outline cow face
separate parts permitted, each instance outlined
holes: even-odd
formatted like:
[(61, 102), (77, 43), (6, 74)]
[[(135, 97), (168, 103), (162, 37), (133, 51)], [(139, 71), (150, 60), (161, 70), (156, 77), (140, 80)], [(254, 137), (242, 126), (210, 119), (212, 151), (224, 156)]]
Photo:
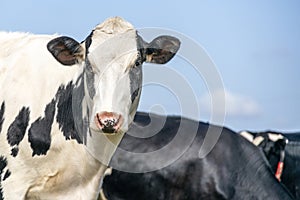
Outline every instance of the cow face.
[(69, 37), (59, 37), (54, 39), (48, 43), (48, 49), (52, 54), (61, 64), (71, 66), (79, 64), (83, 66), (82, 73), (82, 77), (84, 84), (84, 96), (88, 113), (89, 123), (89, 129), (95, 132), (113, 133), (126, 132), (130, 123), (131, 123), (135, 114), (141, 93), (142, 77), (142, 63), (147, 62), (161, 64), (168, 62), (175, 54), (178, 51), (180, 44), (179, 40), (170, 36), (162, 36), (155, 38), (152, 42), (148, 43), (144, 42), (134, 29), (132, 25), (120, 18), (112, 18), (97, 26), (89, 36), (81, 44)]

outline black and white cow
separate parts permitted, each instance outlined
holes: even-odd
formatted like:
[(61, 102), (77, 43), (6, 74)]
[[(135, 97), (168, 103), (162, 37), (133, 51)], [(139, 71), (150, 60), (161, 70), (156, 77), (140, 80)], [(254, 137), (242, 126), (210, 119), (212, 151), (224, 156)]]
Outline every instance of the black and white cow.
[(255, 132), (243, 131), (239, 133), (246, 138), (251, 142), (257, 146), (262, 149), (272, 169), (274, 174), (289, 190), (295, 197), (296, 199), (300, 199), (300, 166), (299, 168), (300, 160), (300, 133), (281, 133), (273, 131)]
[[(193, 134), (194, 127), (198, 127), (195, 139), (177, 160), (167, 167), (154, 171), (142, 173), (131, 173), (119, 170), (112, 169), (112, 173), (104, 178), (103, 185), (103, 193), (107, 200), (138, 200), (142, 199), (153, 200), (197, 200), (201, 199), (220, 200), (224, 199), (231, 200), (251, 199), (266, 200), (275, 200), (293, 199), (289, 192), (278, 182), (264, 158), (260, 149), (250, 143), (244, 138), (232, 131), (224, 127), (216, 126), (179, 117), (164, 117), (152, 114), (150, 118), (147, 113), (137, 113), (133, 124), (122, 140), (112, 159), (110, 164), (122, 169), (122, 166), (136, 168), (142, 168), (157, 164), (157, 161), (166, 160), (170, 159), (174, 152), (181, 150), (189, 135)], [(182, 134), (182, 136), (177, 144), (167, 153), (162, 154), (155, 160), (150, 161), (145, 157), (136, 157), (136, 154), (124, 154), (124, 150), (128, 152), (145, 153), (159, 151), (172, 142), (177, 136)], [(199, 158), (199, 152), (205, 138), (206, 134), (215, 134), (221, 132), (220, 138), (210, 153), (203, 158)], [(143, 130), (144, 135), (148, 135), (152, 137), (144, 138), (133, 137), (139, 130)], [(161, 121), (165, 122), (158, 132), (155, 128)]]
[(16, 33), (0, 32), (0, 132), (0, 199), (10, 200), (25, 199), (57, 199), (61, 200), (78, 199), (95, 199), (98, 194), (102, 176), (111, 157), (121, 139), (131, 123), (135, 114), (139, 100), (142, 78), (142, 70), (141, 66), (143, 62), (163, 64), (169, 61), (175, 54), (179, 48), (180, 44), (179, 40), (170, 36), (159, 36), (149, 43), (145, 42), (137, 33), (133, 26), (119, 17), (109, 19), (98, 25), (81, 44), (69, 37), (53, 35), (35, 35), (24, 33)]

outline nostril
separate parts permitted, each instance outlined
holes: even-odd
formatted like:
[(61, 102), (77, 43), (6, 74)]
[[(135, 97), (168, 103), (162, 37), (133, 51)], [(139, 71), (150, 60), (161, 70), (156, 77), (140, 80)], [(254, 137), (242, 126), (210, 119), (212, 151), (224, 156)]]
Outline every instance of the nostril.
[(111, 128), (115, 126), (117, 124), (117, 120), (115, 119), (106, 119), (108, 120), (103, 120), (105, 121), (100, 123), (102, 123), (104, 127)]
[(112, 127), (106, 127), (102, 128), (102, 131), (105, 133), (115, 133), (116, 131), (116, 129)]

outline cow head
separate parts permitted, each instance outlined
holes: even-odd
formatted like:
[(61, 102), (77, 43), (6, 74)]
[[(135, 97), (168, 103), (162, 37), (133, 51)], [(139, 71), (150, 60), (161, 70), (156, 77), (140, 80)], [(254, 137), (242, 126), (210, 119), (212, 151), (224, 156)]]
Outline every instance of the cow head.
[(130, 123), (131, 123), (135, 114), (141, 93), (142, 79), (142, 63), (145, 62), (161, 64), (167, 63), (177, 52), (181, 42), (176, 38), (169, 36), (159, 36), (149, 43), (145, 42), (137, 33), (133, 26), (119, 17), (109, 19), (97, 26), (87, 38), (81, 44), (73, 39), (65, 36), (56, 38), (49, 42), (47, 47), (52, 54), (61, 64), (69, 66), (82, 65), (82, 75), (84, 82), (84, 96), (86, 104), (89, 121), (89, 129), (94, 132), (115, 133), (126, 132)]

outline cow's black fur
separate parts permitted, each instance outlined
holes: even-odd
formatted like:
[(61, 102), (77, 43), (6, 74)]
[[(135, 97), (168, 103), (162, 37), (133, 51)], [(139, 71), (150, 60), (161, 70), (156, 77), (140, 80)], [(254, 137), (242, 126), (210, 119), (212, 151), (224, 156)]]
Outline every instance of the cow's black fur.
[(285, 150), (285, 155), (284, 166), (281, 180), (287, 187), (296, 198), (296, 199), (300, 199), (300, 147), (300, 133), (297, 134), (293, 136), (289, 134), (285, 134), (285, 136), (289, 139), (289, 143), (286, 145)]
[(50, 147), (51, 141), (51, 135), (50, 135), (54, 118), (55, 112), (55, 108), (56, 104), (54, 99), (46, 106), (45, 111), (45, 113), (44, 118), (40, 117), (32, 123), (28, 133), (28, 139), (33, 152), (31, 156), (38, 155), (46, 155), (46, 154)]
[(285, 134), (273, 131), (266, 131), (262, 132), (256, 132), (258, 133), (251, 132), (247, 132), (256, 137), (261, 136), (265, 138), (259, 146), (263, 151), (270, 164), (274, 174), (276, 171), (277, 167), (280, 157), (280, 152), (282, 148), (281, 143), (282, 139), (274, 142), (267, 137), (269, 133), (275, 134), (279, 134), (283, 135), (287, 140), (288, 138), (288, 143), (284, 144), (285, 145), (284, 150), (285, 152), (284, 165), (281, 177), (281, 181), (289, 190), (295, 197), (296, 199), (300, 199), (300, 170), (299, 166), (300, 162), (300, 133), (287, 133)]
[[(19, 151), (18, 145), (23, 139), (28, 126), (28, 140), (32, 149), (32, 156), (46, 155), (50, 147), (51, 143), (51, 129), (54, 121), (54, 117), (57, 110), (56, 120), (59, 126), (63, 133), (64, 137), (68, 140), (73, 139), (77, 140), (78, 143), (82, 143), (82, 137), (86, 138), (79, 134), (87, 132), (81, 129), (88, 127), (82, 118), (75, 119), (78, 124), (74, 124), (74, 117), (78, 116), (82, 116), (82, 113), (78, 113), (77, 112), (75, 116), (72, 110), (76, 104), (80, 105), (82, 101), (83, 97), (83, 84), (81, 84), (77, 87), (71, 82), (66, 85), (67, 86), (62, 85), (58, 90), (55, 96), (51, 102), (45, 106), (44, 117), (40, 117), (36, 119), (29, 127), (30, 109), (26, 107), (23, 107), (18, 114), (15, 119), (10, 125), (8, 130), (7, 137), (8, 142), (12, 148), (11, 151), (11, 155), (15, 157)], [(0, 113), (0, 131), (4, 119), (3, 117), (5, 108), (4, 101), (1, 106)], [(75, 110), (81, 111), (81, 109), (77, 109)]]
[(0, 133), (1, 133), (3, 121), (4, 121), (4, 116), (5, 108), (5, 104), (6, 103), (2, 102), (0, 110)]
[(9, 143), (12, 148), (12, 156), (17, 156), (18, 151), (18, 147), (19, 143), (23, 140), (29, 121), (29, 117), (30, 111), (28, 107), (22, 107), (15, 119), (10, 125), (8, 129), (7, 136), (8, 143)]
[[(180, 158), (170, 165), (160, 170), (144, 173), (129, 173), (120, 171), (113, 169), (112, 175), (105, 177), (103, 184), (104, 193), (109, 200), (142, 199), (154, 200), (199, 199), (229, 199), (233, 200), (238, 199), (292, 199), (289, 193), (275, 178), (269, 166), (262, 155), (262, 151), (234, 132), (224, 127), (215, 126), (178, 117), (168, 117), (164, 126), (159, 133), (152, 137), (141, 139), (130, 136), (130, 132), (135, 132), (136, 129), (146, 132), (152, 132), (146, 127), (150, 120), (147, 114), (138, 113), (135, 119), (135, 123), (124, 137), (120, 144), (119, 148), (132, 152), (147, 152), (158, 150), (167, 144), (169, 144), (176, 135), (181, 129), (186, 135), (191, 133), (191, 126), (198, 126), (196, 137), (192, 143)], [(135, 167), (151, 166), (150, 160), (138, 160), (131, 154), (124, 154), (118, 149), (112, 159), (111, 165), (119, 168), (126, 167)], [(221, 130), (222, 132), (218, 141), (210, 153), (204, 158), (200, 159), (198, 155), (202, 143), (209, 127), (212, 133)], [(179, 144), (170, 151), (175, 151), (181, 148)], [(166, 160), (169, 159), (168, 155), (163, 155)], [(185, 138), (181, 138), (183, 143)]]
[(73, 90), (75, 86), (71, 81), (69, 84), (65, 86), (61, 86), (58, 91), (56, 96), (57, 102), (57, 109), (58, 107), (57, 115), (56, 119), (59, 124), (59, 126), (63, 133), (66, 139), (73, 139), (77, 140), (78, 143), (82, 143), (82, 139), (81, 139), (76, 131), (75, 127), (74, 118), (72, 107), (72, 97)]
[(3, 181), (5, 181), (11, 174), (11, 173), (9, 169), (7, 169), (3, 177)]
[(0, 200), (3, 200), (3, 194), (1, 182), (3, 181), (2, 179), (2, 175), (4, 171), (4, 169), (5, 169), (7, 165), (7, 161), (5, 157), (1, 156), (0, 157)]

